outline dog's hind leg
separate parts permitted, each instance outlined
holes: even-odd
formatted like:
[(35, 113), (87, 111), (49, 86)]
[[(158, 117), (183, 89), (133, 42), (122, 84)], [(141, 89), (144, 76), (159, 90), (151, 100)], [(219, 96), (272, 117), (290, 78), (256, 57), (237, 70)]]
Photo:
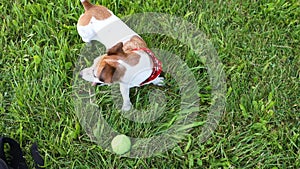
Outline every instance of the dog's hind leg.
[(153, 84), (159, 86), (164, 86), (164, 77), (157, 77), (156, 79), (151, 82)]

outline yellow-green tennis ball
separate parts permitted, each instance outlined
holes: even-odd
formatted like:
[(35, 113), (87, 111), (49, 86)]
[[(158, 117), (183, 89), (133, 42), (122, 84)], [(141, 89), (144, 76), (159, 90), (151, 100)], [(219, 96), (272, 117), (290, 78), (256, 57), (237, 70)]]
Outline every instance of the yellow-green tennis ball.
[(114, 153), (115, 151), (115, 153), (120, 155), (125, 153), (129, 151), (131, 147), (131, 143), (130, 138), (123, 134), (122, 135), (118, 135), (112, 139), (111, 146)]

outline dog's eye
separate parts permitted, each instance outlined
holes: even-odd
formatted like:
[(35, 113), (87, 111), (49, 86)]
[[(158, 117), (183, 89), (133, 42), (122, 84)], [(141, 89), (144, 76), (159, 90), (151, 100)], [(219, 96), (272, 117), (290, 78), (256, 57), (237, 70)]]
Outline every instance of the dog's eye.
[(94, 70), (92, 70), (93, 74), (93, 77), (96, 78), (96, 76)]

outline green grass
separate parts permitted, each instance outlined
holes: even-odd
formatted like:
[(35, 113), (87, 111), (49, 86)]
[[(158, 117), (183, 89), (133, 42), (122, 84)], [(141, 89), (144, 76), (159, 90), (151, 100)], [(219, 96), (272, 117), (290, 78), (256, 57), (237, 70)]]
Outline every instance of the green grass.
[[(29, 149), (33, 142), (37, 142), (44, 158), (47, 168), (275, 168), (300, 168), (300, 47), (300, 5), (299, 1), (261, 1), (257, 2), (227, 1), (212, 2), (182, 1), (127, 1), (97, 1), (97, 3), (105, 5), (120, 17), (141, 12), (161, 12), (181, 17), (194, 24), (209, 37), (216, 49), (225, 68), (227, 88), (226, 108), (219, 125), (211, 138), (199, 145), (197, 137), (201, 132), (201, 127), (196, 127), (175, 146), (167, 152), (146, 159), (132, 159), (115, 155), (92, 142), (81, 126), (74, 107), (73, 74), (78, 57), (84, 45), (76, 30), (76, 22), (83, 10), (80, 1), (60, 0), (55, 3), (43, 0), (34, 3), (27, 0), (5, 1), (0, 4), (1, 27), (0, 38), (1, 51), (0, 56), (0, 135), (12, 137), (21, 143), (31, 169), (33, 164)], [(191, 67), (197, 80), (201, 80), (199, 93), (201, 109), (206, 113), (210, 103), (210, 90), (205, 69), (186, 45), (168, 37), (153, 37), (148, 34), (143, 36), (151, 47), (174, 52)], [(169, 109), (168, 113), (160, 119), (159, 124), (135, 124), (121, 117), (119, 111), (103, 104), (111, 102), (110, 97), (103, 92), (97, 98), (108, 98), (99, 103), (101, 108), (108, 111), (105, 117), (114, 128), (129, 135), (142, 137), (156, 134), (168, 127), (174, 113), (176, 117), (176, 110)], [(154, 87), (149, 86), (132, 92), (135, 106), (140, 107), (140, 102), (147, 102), (147, 90)], [(175, 97), (172, 104), (176, 104), (176, 86), (169, 89), (161, 89), (170, 92), (169, 100)]]

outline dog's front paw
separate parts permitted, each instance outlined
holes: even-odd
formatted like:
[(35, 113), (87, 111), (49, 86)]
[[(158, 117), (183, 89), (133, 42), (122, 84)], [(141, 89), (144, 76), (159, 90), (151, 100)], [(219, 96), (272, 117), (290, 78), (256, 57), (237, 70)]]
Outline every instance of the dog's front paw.
[(128, 104), (123, 104), (122, 109), (122, 111), (129, 111), (131, 108), (132, 104), (130, 103), (126, 103)]
[(164, 86), (164, 78), (162, 77), (157, 77), (152, 83), (155, 85), (160, 86)]

